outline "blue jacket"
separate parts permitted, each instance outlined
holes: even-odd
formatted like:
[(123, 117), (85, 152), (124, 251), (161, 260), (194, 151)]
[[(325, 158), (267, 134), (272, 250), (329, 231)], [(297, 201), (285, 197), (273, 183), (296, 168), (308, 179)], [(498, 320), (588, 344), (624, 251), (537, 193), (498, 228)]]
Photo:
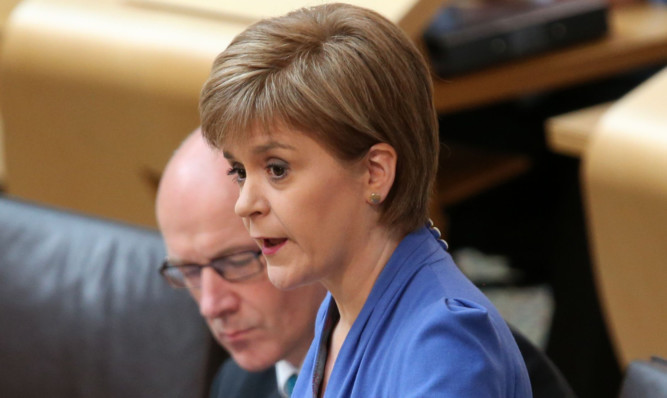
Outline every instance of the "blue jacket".
[[(447, 252), (436, 231), (422, 227), (404, 238), (377, 279), (362, 309), (345, 340), (334, 365), (325, 394), (325, 398), (405, 398), (409, 397), (476, 398), (528, 398), (532, 396), (528, 374), (520, 352), (506, 323), (491, 303), (458, 269)], [(305, 360), (292, 398), (316, 397), (321, 382), (329, 339), (328, 335), (339, 316), (335, 303), (329, 293), (321, 306), (317, 318), (315, 336)]]

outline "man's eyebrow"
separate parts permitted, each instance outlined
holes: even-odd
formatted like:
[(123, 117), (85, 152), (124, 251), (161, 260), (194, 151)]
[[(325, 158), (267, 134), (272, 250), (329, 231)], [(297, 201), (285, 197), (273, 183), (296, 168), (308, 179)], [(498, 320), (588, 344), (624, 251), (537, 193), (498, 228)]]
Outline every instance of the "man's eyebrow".
[[(293, 150), (297, 149), (294, 146), (287, 144), (275, 141), (270, 141), (270, 142), (258, 146), (253, 148), (252, 151), (255, 154), (261, 154), (270, 150), (278, 148), (282, 149)], [(223, 156), (228, 160), (232, 160), (236, 157), (229, 151), (223, 150)]]
[(235, 254), (248, 251), (258, 251), (261, 249), (256, 244), (252, 243), (251, 244), (237, 245), (223, 249), (218, 251), (211, 257), (209, 261), (212, 261), (220, 258), (229, 256)]
[[(214, 253), (208, 261), (212, 261), (217, 259), (238, 253), (249, 251), (260, 250), (259, 247), (254, 244), (246, 244), (242, 245), (238, 245), (222, 249)], [(186, 265), (204, 265), (177, 257), (171, 257), (167, 256), (167, 261), (171, 264), (179, 266)]]

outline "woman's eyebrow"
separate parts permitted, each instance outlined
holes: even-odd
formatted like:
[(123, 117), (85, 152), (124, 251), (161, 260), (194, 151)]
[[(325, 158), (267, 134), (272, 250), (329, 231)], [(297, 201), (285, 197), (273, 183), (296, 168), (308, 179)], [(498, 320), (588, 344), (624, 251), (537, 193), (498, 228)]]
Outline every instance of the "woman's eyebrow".
[(268, 151), (277, 148), (291, 150), (297, 149), (295, 147), (290, 145), (275, 141), (270, 141), (268, 143), (256, 146), (256, 147), (252, 149), (255, 154), (260, 154)]
[[(253, 154), (261, 154), (276, 148), (291, 150), (297, 149), (294, 146), (287, 144), (275, 141), (271, 141), (267, 143), (257, 146), (252, 149)], [(225, 159), (230, 160), (234, 160), (235, 156), (229, 151), (223, 150), (223, 155)]]

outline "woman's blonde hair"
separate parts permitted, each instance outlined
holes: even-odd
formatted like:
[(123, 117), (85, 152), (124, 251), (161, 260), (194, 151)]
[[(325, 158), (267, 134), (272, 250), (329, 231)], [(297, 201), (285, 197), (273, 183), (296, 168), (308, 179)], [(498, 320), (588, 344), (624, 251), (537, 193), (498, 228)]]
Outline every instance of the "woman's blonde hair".
[(237, 140), (258, 127), (267, 132), (278, 126), (290, 128), (304, 133), (317, 141), (341, 161), (360, 160), (375, 143), (389, 143), (397, 152), (398, 157), (394, 184), (381, 206), (380, 222), (397, 232), (408, 233), (427, 221), (428, 199), (436, 173), (439, 142), (438, 138), (437, 117), (432, 98), (432, 84), (428, 68), (421, 54), (407, 36), (395, 25), (376, 12), (347, 4), (326, 4), (317, 7), (299, 9), (281, 17), (266, 19), (252, 25), (234, 39), (225, 51), (216, 58), (209, 78), (202, 89), (200, 107), (203, 133), (209, 142), (218, 147)]

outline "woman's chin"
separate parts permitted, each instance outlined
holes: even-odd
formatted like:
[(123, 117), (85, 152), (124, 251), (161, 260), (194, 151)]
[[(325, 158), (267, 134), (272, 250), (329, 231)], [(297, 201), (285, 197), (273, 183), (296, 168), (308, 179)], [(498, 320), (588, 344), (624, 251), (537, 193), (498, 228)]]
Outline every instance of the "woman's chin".
[(296, 279), (294, 274), (290, 272), (284, 267), (276, 267), (268, 266), (267, 269), (269, 281), (277, 288), (283, 290), (290, 290), (295, 288), (303, 284), (303, 281)]

